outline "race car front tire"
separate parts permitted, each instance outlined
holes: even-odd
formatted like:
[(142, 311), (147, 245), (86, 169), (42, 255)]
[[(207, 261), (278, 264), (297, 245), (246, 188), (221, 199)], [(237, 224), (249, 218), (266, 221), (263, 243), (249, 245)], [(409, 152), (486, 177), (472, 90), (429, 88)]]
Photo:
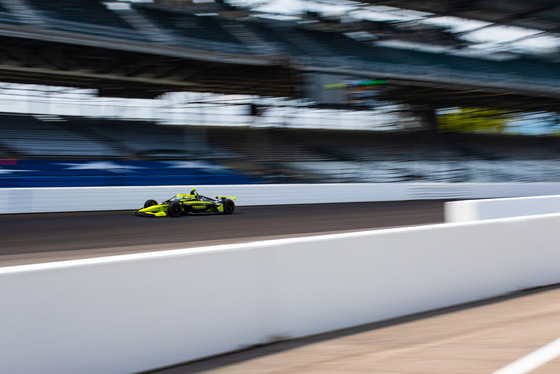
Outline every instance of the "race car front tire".
[(182, 211), (182, 207), (180, 203), (176, 201), (168, 205), (167, 212), (169, 216), (174, 217), (178, 217), (181, 215)]
[(157, 201), (152, 199), (150, 199), (146, 201), (144, 205), (144, 208), (150, 207), (151, 206), (158, 205)]
[(235, 209), (235, 205), (233, 201), (234, 200), (226, 199), (223, 203), (223, 212), (226, 214), (231, 214), (233, 213)]

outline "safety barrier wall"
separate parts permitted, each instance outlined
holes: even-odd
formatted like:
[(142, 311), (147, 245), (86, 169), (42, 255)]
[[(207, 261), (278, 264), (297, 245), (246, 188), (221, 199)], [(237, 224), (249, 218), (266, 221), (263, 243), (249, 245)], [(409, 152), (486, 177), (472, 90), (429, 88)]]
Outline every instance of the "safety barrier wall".
[(490, 297), (521, 289), (560, 282), (560, 254), (555, 240), (560, 222), (560, 214), (463, 223), (435, 225), (209, 247), (0, 268), (0, 313), (2, 320), (0, 339), (0, 373), (131, 373), (183, 362), (277, 340), (304, 336)]
[(444, 210), (445, 222), (464, 222), (511, 217), (560, 213), (560, 195), (554, 196), (537, 196), (514, 198), (488, 199), (480, 200), (468, 200), (452, 202), (446, 202)]
[[(200, 194), (212, 197), (218, 195), (234, 196), (238, 198), (237, 204), (241, 206), (258, 205), (324, 203), (374, 201), (390, 201), (428, 199), (469, 199), (529, 196), (540, 195), (552, 195), (560, 193), (560, 183), (410, 183), (344, 184), (308, 184), (218, 185), (196, 186)], [(130, 210), (140, 208), (147, 199), (165, 200), (176, 194), (189, 192), (191, 186), (178, 185), (178, 186), (120, 187), (37, 188), (0, 188), (0, 213), (25, 213), (48, 212), (117, 210)]]

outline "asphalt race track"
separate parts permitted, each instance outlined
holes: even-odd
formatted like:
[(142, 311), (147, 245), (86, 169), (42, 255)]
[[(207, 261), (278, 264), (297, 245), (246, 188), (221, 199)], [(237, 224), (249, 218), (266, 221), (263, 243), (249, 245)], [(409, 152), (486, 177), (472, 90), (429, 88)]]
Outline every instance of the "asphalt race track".
[(129, 211), (53, 213), (0, 215), (0, 235), (2, 242), (0, 249), (0, 266), (4, 266), (107, 255), (250, 241), (262, 239), (336, 232), (439, 223), (443, 222), (443, 200), (419, 200), (413, 201), (264, 206), (254, 207), (237, 207), (233, 215), (182, 216), (177, 218), (165, 217), (136, 217)]

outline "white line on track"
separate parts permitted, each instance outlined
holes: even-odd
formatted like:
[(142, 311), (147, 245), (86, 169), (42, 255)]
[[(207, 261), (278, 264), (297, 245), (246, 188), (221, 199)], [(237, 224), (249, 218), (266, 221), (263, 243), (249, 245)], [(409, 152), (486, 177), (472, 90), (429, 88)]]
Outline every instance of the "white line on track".
[(554, 359), (560, 356), (560, 338), (559, 338), (531, 353), (494, 372), (493, 374), (523, 374), (528, 373), (533, 370), (549, 361)]

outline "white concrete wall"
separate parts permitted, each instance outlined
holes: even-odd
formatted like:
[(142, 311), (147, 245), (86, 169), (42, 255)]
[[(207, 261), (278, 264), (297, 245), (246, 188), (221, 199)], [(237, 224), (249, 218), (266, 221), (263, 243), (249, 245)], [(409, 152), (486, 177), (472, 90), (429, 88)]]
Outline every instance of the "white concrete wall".
[[(193, 186), (202, 194), (211, 197), (218, 195), (234, 196), (238, 198), (237, 204), (241, 206), (316, 203), (375, 201), (391, 201), (425, 199), (449, 199), (456, 198), (467, 199), (551, 195), (560, 193), (560, 183), (413, 183), (345, 184), (322, 184), (310, 185), (292, 184), (280, 185), (270, 184)], [(191, 186), (155, 186), (151, 187), (90, 187), (68, 188), (0, 188), (0, 213), (25, 213), (48, 212), (115, 210), (130, 210), (139, 209), (147, 199), (165, 200), (176, 194), (190, 191)]]
[(535, 196), (519, 198), (509, 198), (459, 201), (455, 202), (446, 202), (444, 210), (445, 222), (465, 222), (510, 217), (560, 213), (560, 195), (552, 196)]
[(54, 373), (130, 373), (182, 362), (234, 350), (284, 337), (292, 338), (333, 330), (494, 296), (521, 289), (560, 282), (560, 252), (555, 240), (560, 222), (560, 214), (374, 231), (149, 253), (53, 263), (0, 268), (0, 372), (13, 374)]

